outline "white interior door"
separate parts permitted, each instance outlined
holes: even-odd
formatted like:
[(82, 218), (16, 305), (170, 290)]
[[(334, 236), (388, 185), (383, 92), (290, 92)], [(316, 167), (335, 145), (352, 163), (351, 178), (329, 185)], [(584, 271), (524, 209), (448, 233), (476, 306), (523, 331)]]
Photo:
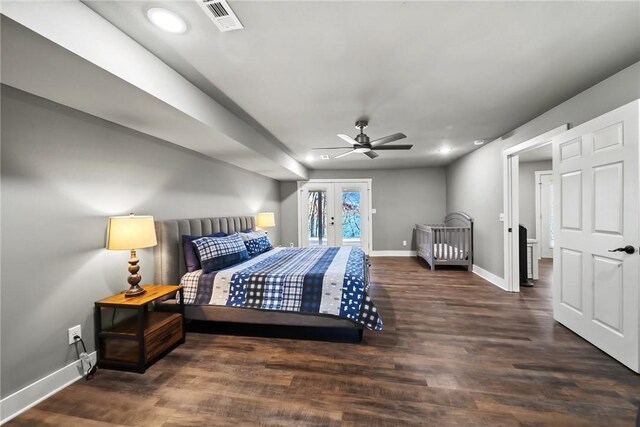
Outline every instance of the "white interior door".
[[(639, 235), (639, 196), (638, 145), (639, 101), (635, 101), (562, 134), (553, 139), (555, 227), (553, 294), (555, 319), (638, 373), (639, 367), (639, 274), (640, 258), (638, 253)], [(631, 244), (634, 254), (619, 251), (610, 251)]]
[(311, 181), (299, 185), (299, 223), (300, 245), (304, 247), (311, 246), (359, 246), (368, 254), (370, 250), (370, 183), (366, 182), (344, 181)]
[(553, 258), (554, 237), (552, 224), (553, 222), (553, 178), (552, 171), (548, 173), (541, 173), (539, 176), (540, 181), (538, 182), (539, 194), (540, 199), (539, 204), (540, 208), (538, 213), (539, 217), (539, 240), (541, 257), (548, 258)]

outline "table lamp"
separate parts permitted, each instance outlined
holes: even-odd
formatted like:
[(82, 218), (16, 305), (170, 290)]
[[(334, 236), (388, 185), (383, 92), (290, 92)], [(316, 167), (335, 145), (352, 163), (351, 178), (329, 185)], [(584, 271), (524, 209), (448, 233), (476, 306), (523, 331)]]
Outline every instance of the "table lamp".
[(264, 228), (275, 227), (275, 216), (273, 212), (264, 212), (262, 213), (258, 213), (257, 217), (256, 222), (257, 227)]
[(154, 220), (152, 216), (137, 216), (132, 213), (128, 216), (122, 216), (110, 217), (108, 221), (108, 225), (106, 249), (111, 250), (130, 250), (131, 256), (128, 269), (129, 273), (128, 281), (130, 288), (124, 292), (126, 298), (140, 295), (146, 292), (139, 284), (142, 276), (138, 274), (140, 267), (138, 264), (139, 260), (136, 256), (136, 249), (151, 247), (157, 245), (157, 241), (155, 231)]

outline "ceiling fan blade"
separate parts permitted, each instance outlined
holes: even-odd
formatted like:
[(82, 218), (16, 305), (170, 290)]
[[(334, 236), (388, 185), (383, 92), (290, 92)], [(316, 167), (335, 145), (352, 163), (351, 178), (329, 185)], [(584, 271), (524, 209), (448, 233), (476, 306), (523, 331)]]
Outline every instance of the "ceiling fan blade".
[(371, 141), (371, 146), (373, 147), (377, 147), (387, 143), (406, 138), (406, 135), (402, 133), (396, 133), (391, 135)]
[(412, 145), (392, 145), (388, 146), (376, 147), (375, 150), (408, 150), (412, 148), (414, 146)]
[(342, 139), (348, 143), (352, 145), (358, 145), (358, 142), (351, 137), (347, 135), (343, 134), (338, 134), (337, 136)]
[(346, 150), (344, 149), (349, 149), (349, 147), (341, 146), (343, 147), (316, 147), (311, 149), (314, 150), (328, 150), (339, 149)]
[(355, 151), (353, 150), (347, 152), (334, 157), (334, 159), (335, 159), (339, 158), (344, 157), (353, 153), (355, 153)]
[(375, 151), (371, 151), (364, 153), (367, 156), (372, 159), (379, 157), (379, 153), (378, 155)]

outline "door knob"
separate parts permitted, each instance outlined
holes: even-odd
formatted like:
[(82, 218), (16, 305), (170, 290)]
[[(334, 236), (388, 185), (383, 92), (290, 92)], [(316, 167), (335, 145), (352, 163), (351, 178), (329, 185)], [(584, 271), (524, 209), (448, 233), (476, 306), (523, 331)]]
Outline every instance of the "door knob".
[(622, 247), (611, 250), (608, 251), (611, 252), (624, 252), (630, 255), (635, 253), (635, 249), (634, 247), (630, 245), (626, 245), (625, 247)]

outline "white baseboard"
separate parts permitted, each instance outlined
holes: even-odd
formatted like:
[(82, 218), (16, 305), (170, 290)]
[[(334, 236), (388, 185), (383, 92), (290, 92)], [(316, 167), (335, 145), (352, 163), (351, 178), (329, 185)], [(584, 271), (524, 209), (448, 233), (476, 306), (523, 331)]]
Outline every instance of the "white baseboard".
[[(10, 395), (0, 401), (0, 425), (5, 423), (59, 391), (70, 385), (79, 379), (83, 377), (81, 367), (81, 361), (78, 360), (58, 370)], [(93, 367), (96, 363), (96, 351), (89, 354)]]
[(416, 256), (416, 251), (404, 250), (384, 250), (380, 251), (372, 251), (370, 255), (372, 257), (409, 257)]
[(498, 287), (504, 290), (508, 290), (506, 288), (505, 280), (503, 278), (496, 275), (486, 270), (485, 270), (474, 264), (473, 267), (473, 273), (477, 275)]

